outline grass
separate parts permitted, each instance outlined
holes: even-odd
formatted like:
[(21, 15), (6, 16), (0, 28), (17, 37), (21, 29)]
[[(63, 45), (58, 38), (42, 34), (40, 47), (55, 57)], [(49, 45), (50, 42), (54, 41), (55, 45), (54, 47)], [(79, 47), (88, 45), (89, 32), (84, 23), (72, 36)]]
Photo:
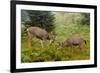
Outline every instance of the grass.
[(48, 48), (44, 47), (46, 48), (29, 48), (31, 49), (27, 48), (22, 49), (22, 57), (21, 55), (22, 59), (21, 58), (22, 62), (43, 62), (46, 61), (44, 62), (49, 61), (62, 61), (77, 60), (84, 60), (89, 59), (89, 50), (90, 49), (86, 48), (83, 50), (81, 50), (78, 48), (77, 47), (72, 49), (72, 48), (57, 49), (53, 46), (52, 46)]
[[(32, 44), (33, 45), (32, 48), (28, 48), (28, 45), (27, 38), (22, 38), (21, 45), (21, 62), (25, 63), (28, 62), (41, 62), (56, 61), (65, 61), (80, 60), (85, 60), (90, 59), (90, 31), (89, 26), (85, 25), (76, 25), (78, 24), (64, 25), (59, 23), (55, 25), (57, 26), (56, 27), (54, 31), (55, 31), (57, 37), (56, 38), (57, 42), (56, 40), (50, 47), (46, 41), (44, 44), (44, 48), (42, 48), (40, 44), (40, 40), (39, 40), (35, 38), (31, 41), (33, 41)], [(81, 49), (77, 46), (73, 46), (73, 48), (69, 48), (71, 47), (67, 48), (67, 47), (62, 49), (58, 49), (59, 47), (57, 43), (58, 42), (62, 42), (66, 39), (70, 37), (72, 37), (73, 36), (79, 36), (84, 37), (87, 43), (84, 49), (85, 50), (79, 50)]]

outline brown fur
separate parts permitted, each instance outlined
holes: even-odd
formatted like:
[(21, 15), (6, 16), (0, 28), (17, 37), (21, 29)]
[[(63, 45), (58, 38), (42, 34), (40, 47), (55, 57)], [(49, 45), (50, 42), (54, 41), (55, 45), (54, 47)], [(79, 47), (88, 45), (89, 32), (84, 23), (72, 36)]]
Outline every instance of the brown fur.
[(41, 40), (49, 40), (53, 39), (48, 33), (46, 30), (39, 27), (30, 27), (28, 28), (27, 29), (28, 37), (29, 43), (29, 47), (31, 47), (32, 43), (31, 45), (32, 41), (32, 38), (35, 37)]
[(61, 44), (61, 48), (70, 47), (77, 46), (81, 47), (79, 48), (81, 49), (85, 48), (86, 40), (82, 39), (84, 38), (78, 37), (73, 37), (71, 38), (70, 38), (66, 40)]

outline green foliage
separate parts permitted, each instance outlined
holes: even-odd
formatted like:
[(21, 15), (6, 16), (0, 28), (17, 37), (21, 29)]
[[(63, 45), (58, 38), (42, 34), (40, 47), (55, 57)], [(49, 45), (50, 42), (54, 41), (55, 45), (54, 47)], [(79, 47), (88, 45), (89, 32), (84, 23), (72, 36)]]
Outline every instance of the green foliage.
[(22, 56), (21, 54), (22, 59), (21, 57), (22, 62), (41, 62), (56, 61), (61, 61), (76, 60), (82, 60), (89, 59), (89, 50), (87, 45), (87, 48), (83, 49), (85, 50), (80, 50), (80, 49), (76, 47), (77, 48), (72, 48), (58, 49), (52, 46), (53, 47), (37, 48), (36, 47), (34, 48), (29, 49), (31, 48), (23, 48), (22, 51)]
[[(90, 45), (89, 41), (90, 43), (89, 38), (90, 40), (89, 33), (89, 27), (86, 25), (84, 25), (81, 29), (79, 25), (69, 25), (69, 26), (61, 28), (63, 26), (59, 26), (54, 30), (57, 30), (56, 32), (57, 36), (56, 35), (57, 39), (56, 37), (57, 42), (56, 40), (50, 47), (47, 42), (44, 42), (44, 46), (45, 44), (44, 48), (41, 47), (40, 40), (37, 40), (35, 37), (33, 40), (32, 48), (28, 48), (28, 42), (26, 41), (29, 41), (25, 38), (23, 39), (22, 44), (22, 52), (21, 50), (22, 57), (21, 55), (22, 59), (21, 57), (22, 62), (41, 62), (56, 61), (62, 61), (77, 60), (85, 60), (90, 58)], [(72, 47), (74, 48), (66, 48), (60, 49), (58, 44), (56, 43), (58, 42), (62, 42), (69, 37), (74, 36), (75, 34), (83, 36), (81, 35), (85, 35), (83, 37), (85, 38), (87, 43), (84, 49), (83, 50), (79, 50), (81, 49), (77, 46)], [(61, 29), (59, 30), (57, 29)]]
[[(28, 10), (24, 10), (24, 12), (26, 12), (29, 18), (29, 21), (24, 22), (24, 25), (27, 27), (32, 26), (36, 26), (46, 29), (48, 32), (53, 30), (54, 28), (54, 14), (53, 16), (52, 12), (48, 11), (38, 11)], [(26, 18), (22, 19), (24, 18), (21, 19), (23, 20)], [(22, 10), (22, 12), (23, 12), (23, 11)], [(25, 16), (24, 15), (24, 17), (25, 17)]]
[(29, 21), (30, 21), (29, 18), (28, 14), (25, 10), (21, 10), (21, 23), (23, 23)]
[(83, 17), (83, 19), (82, 23), (85, 24), (90, 25), (90, 14), (88, 13), (82, 13)]
[[(48, 42), (44, 42), (44, 48), (41, 47), (40, 40), (35, 38), (33, 38), (32, 43), (32, 48), (28, 48), (28, 42), (27, 37), (21, 39), (21, 62), (25, 63), (28, 62), (41, 62), (56, 61), (64, 61), (81, 60), (85, 60), (90, 59), (90, 26), (88, 24), (84, 23), (85, 24), (80, 23), (83, 18), (83, 16), (85, 20), (85, 16), (79, 13), (63, 13), (63, 14), (59, 12), (60, 13), (56, 12), (52, 13), (54, 14), (55, 22), (53, 23), (55, 27), (56, 28), (51, 31), (54, 32), (55, 32), (56, 36), (56, 41), (51, 45), (47, 45), (49, 44)], [(82, 37), (86, 40), (86, 44), (84, 49), (82, 50), (80, 50), (79, 46), (68, 47), (61, 49), (60, 50), (58, 43), (56, 42), (60, 42), (60, 43), (69, 38), (69, 37), (73, 37), (74, 36), (78, 36)], [(88, 19), (87, 23), (89, 21)]]
[[(90, 25), (90, 14), (88, 13), (79, 13), (67, 12), (69, 13), (64, 12), (60, 12), (60, 13), (57, 12), (55, 13), (56, 23), (62, 23), (64, 25), (76, 24), (83, 25)], [(60, 19), (59, 20), (59, 18), (60, 18)]]
[(26, 37), (27, 36), (26, 29), (26, 28), (22, 23), (21, 28), (21, 38)]
[(80, 15), (81, 15), (79, 19), (77, 19), (77, 23), (81, 25), (90, 25), (90, 14), (88, 13), (80, 13)]

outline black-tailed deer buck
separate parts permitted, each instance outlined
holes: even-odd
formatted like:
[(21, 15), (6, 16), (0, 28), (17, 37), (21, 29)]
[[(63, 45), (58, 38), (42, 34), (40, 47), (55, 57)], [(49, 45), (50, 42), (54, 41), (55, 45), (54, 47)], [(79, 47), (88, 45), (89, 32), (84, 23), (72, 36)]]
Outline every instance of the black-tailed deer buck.
[(32, 45), (32, 38), (35, 37), (39, 39), (40, 39), (42, 48), (45, 47), (43, 45), (43, 41), (49, 40), (50, 44), (54, 42), (54, 36), (51, 36), (46, 30), (39, 27), (29, 27), (28, 29), (27, 27), (28, 39), (29, 47), (33, 46)]

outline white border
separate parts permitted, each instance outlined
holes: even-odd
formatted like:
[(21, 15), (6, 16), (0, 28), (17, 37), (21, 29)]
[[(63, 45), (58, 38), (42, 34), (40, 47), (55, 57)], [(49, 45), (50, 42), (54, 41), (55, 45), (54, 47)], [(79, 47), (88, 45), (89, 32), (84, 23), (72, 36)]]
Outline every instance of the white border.
[[(16, 67), (17, 69), (26, 68), (34, 68), (45, 67), (49, 67), (62, 66), (66, 66), (79, 65), (83, 65), (94, 64), (94, 10), (92, 9), (76, 8), (62, 7), (58, 7), (46, 6), (42, 6), (28, 5), (16, 5)], [(90, 60), (86, 60), (72, 61), (68, 61), (54, 62), (41, 62), (37, 63), (39, 62), (35, 63), (37, 62), (33, 63), (21, 63), (21, 47), (20, 49), (21, 45), (21, 9), (33, 10), (37, 10), (52, 11), (60, 11), (75, 12), (81, 12), (90, 13), (90, 25), (91, 23), (90, 28)]]

